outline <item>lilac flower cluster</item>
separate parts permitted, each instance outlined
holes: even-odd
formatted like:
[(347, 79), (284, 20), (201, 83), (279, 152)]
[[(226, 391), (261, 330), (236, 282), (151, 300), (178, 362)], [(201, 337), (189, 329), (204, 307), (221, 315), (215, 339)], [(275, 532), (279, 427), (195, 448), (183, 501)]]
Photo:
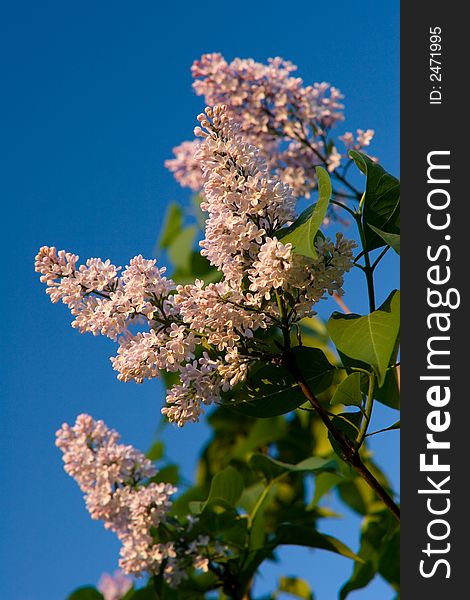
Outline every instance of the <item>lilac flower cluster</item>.
[[(328, 137), (331, 128), (344, 118), (341, 91), (325, 82), (305, 86), (302, 79), (293, 75), (297, 69), (295, 65), (278, 57), (269, 60), (267, 65), (248, 59), (237, 58), (229, 64), (219, 52), (204, 55), (192, 65), (193, 87), (197, 95), (203, 96), (206, 104), (211, 106), (223, 104), (227, 106), (228, 116), (239, 125), (244, 139), (258, 148), (269, 167), (281, 181), (289, 185), (295, 195), (308, 197), (316, 185), (313, 165), (326, 165), (329, 171), (333, 171), (341, 166), (346, 156), (345, 150), (356, 149), (369, 145), (374, 134), (373, 130), (358, 130), (356, 140), (350, 131), (339, 138), (346, 148), (341, 153)], [(174, 158), (167, 161), (166, 165), (182, 185), (197, 191), (202, 191), (203, 179), (200, 166), (195, 157), (200, 145), (198, 141), (184, 143), (174, 149)]]
[[(152, 482), (151, 479), (157, 472), (150, 460), (134, 447), (118, 443), (120, 437), (118, 433), (110, 429), (100, 420), (95, 420), (89, 415), (81, 414), (72, 427), (65, 423), (57, 433), (56, 445), (61, 449), (66, 472), (75, 479), (84, 494), (87, 508), (92, 518), (102, 520), (105, 527), (116, 533), (122, 544), (120, 552), (120, 567), (124, 573), (139, 576), (145, 574), (158, 574), (163, 567), (164, 578), (173, 588), (195, 568), (206, 572), (209, 564), (208, 551), (209, 538), (200, 535), (194, 539), (185, 539), (185, 527), (181, 524), (175, 534), (176, 541), (162, 542), (155, 538), (155, 532), (162, 526), (175, 528), (174, 519), (168, 524), (168, 514), (171, 508), (171, 496), (178, 490), (169, 484)], [(119, 599), (122, 591), (130, 587), (129, 579), (120, 576), (104, 578), (100, 584), (105, 591), (105, 597), (110, 600)]]
[[(289, 186), (275, 178), (259, 149), (244, 140), (241, 126), (233, 121), (226, 106), (217, 106), (198, 116), (199, 125), (195, 130), (200, 139), (196, 158), (201, 168), (204, 196), (201, 208), (207, 215), (204, 239), (200, 242), (202, 255), (223, 274), (222, 282), (206, 284), (198, 279), (192, 284), (176, 286), (153, 261), (136, 256), (124, 270), (100, 259), (90, 259), (83, 265), (77, 266), (78, 256), (44, 246), (36, 258), (36, 267), (53, 302), (63, 301), (75, 317), (72, 325), (82, 332), (100, 333), (118, 341), (118, 353), (111, 360), (120, 380), (141, 382), (158, 376), (161, 370), (178, 373), (180, 381), (168, 391), (163, 414), (180, 426), (198, 420), (204, 406), (221, 400), (221, 395), (246, 378), (250, 364), (263, 357), (263, 349), (255, 332), (280, 326), (279, 294), (284, 297), (290, 326), (304, 316), (313, 314), (313, 305), (327, 294), (342, 293), (343, 275), (352, 267), (352, 251), (355, 245), (338, 233), (335, 243), (328, 239), (317, 242), (317, 260), (295, 253), (291, 244), (278, 239), (277, 232), (295, 219), (295, 199)], [(136, 332), (132, 325), (138, 323), (140, 327)]]

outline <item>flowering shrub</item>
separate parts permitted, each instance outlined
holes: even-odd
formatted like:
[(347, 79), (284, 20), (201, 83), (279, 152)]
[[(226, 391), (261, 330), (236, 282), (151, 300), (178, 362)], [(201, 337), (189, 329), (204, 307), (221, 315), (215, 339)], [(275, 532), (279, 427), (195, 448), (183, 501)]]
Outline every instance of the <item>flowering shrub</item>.
[[(77, 255), (48, 246), (41, 248), (34, 263), (51, 301), (66, 303), (74, 318), (72, 325), (82, 333), (102, 334), (118, 342), (117, 354), (110, 359), (120, 381), (140, 383), (161, 375), (168, 386), (163, 416), (180, 427), (200, 419), (204, 406), (218, 406), (208, 417), (215, 434), (201, 456), (202, 474), (194, 489), (183, 493), (143, 453), (119, 443), (118, 434), (86, 414), (78, 417), (74, 426), (63, 425), (56, 437), (67, 471), (81, 487), (91, 517), (102, 521), (122, 541), (120, 567), (124, 574), (147, 578), (150, 598), (206, 598), (209, 591), (219, 589), (230, 599), (248, 598), (261, 563), (272, 558), (277, 546), (295, 544), (337, 552), (356, 561), (352, 577), (343, 587), (340, 597), (368, 583), (377, 571), (397, 589), (396, 556), (399, 510), (386, 479), (374, 463), (366, 446), (374, 399), (398, 409), (399, 292), (393, 291), (377, 310), (373, 274), (389, 248), (399, 252), (399, 183), (374, 160), (359, 151), (371, 142), (373, 130), (359, 130), (331, 139), (332, 127), (344, 118), (341, 92), (326, 83), (304, 86), (293, 65), (276, 57), (266, 65), (238, 58), (229, 64), (220, 54), (207, 54), (193, 64), (194, 89), (210, 105), (197, 119), (196, 140), (179, 145), (167, 165), (179, 182), (197, 192), (205, 223), (199, 253), (189, 248), (183, 261), (176, 260), (172, 279), (153, 261), (136, 255), (124, 269), (94, 257), (79, 266)], [(334, 486), (345, 503), (364, 516), (364, 545), (356, 554), (338, 540), (317, 532), (316, 520), (326, 515), (317, 501)], [(321, 338), (315, 305), (329, 294), (342, 306), (344, 277), (354, 266), (364, 271), (370, 308), (368, 316), (333, 313)], [(102, 577), (97, 595), (105, 600), (138, 597), (132, 583), (120, 572)], [(160, 243), (171, 259), (182, 235), (186, 235), (179, 208), (172, 207)], [(338, 231), (333, 239), (320, 229), (333, 220), (342, 225), (341, 210), (356, 223), (361, 247)], [(367, 178), (364, 193), (346, 178), (354, 163)], [(294, 593), (308, 584), (296, 578), (282, 578), (278, 590)], [(316, 479), (315, 498), (307, 503), (304, 476), (313, 473)], [(296, 215), (297, 198), (318, 196), (302, 214)], [(368, 538), (370, 527), (376, 531), (372, 555)], [(72, 595), (77, 600), (90, 589)]]

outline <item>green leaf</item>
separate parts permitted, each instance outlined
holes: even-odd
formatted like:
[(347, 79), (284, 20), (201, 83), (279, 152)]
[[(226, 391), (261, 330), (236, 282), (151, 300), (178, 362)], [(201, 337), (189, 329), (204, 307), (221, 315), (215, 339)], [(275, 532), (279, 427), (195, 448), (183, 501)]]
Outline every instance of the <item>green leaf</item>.
[(338, 493), (343, 502), (347, 505), (354, 511), (360, 515), (365, 515), (368, 511), (368, 507), (370, 499), (369, 490), (364, 488), (360, 481), (354, 479), (349, 481), (340, 482), (338, 486)]
[[(382, 386), (377, 386), (374, 390), (374, 398), (389, 407), (398, 410), (400, 407), (400, 391), (396, 374), (394, 369), (389, 369), (386, 374), (384, 382)], [(392, 355), (392, 363), (394, 359)]]
[(156, 441), (146, 455), (148, 459), (152, 461), (156, 461), (162, 458), (164, 453), (164, 446), (163, 442), (160, 441)]
[(330, 403), (331, 405), (341, 404), (347, 406), (355, 406), (362, 407), (361, 379), (361, 372), (354, 372), (340, 383)]
[(173, 202), (168, 207), (159, 238), (158, 245), (160, 248), (164, 249), (168, 248), (171, 243), (181, 230), (183, 221), (182, 210), (179, 204)]
[(315, 238), (320, 229), (326, 213), (331, 196), (332, 191), (331, 180), (326, 170), (321, 167), (317, 167), (316, 170), (318, 181), (319, 196), (316, 204), (306, 209), (291, 226), (282, 232), (277, 232), (278, 237), (284, 243), (291, 243), (295, 253), (301, 254), (313, 259), (317, 259), (317, 254), (315, 246)]
[(131, 597), (132, 600), (159, 600), (159, 596), (154, 588), (148, 585), (144, 588), (137, 590)]
[[(248, 416), (266, 418), (280, 415), (290, 412), (304, 403), (306, 399), (290, 371), (281, 366), (270, 364), (261, 365), (257, 364), (249, 376), (246, 383), (226, 394), (227, 405)], [(331, 386), (339, 372), (335, 367), (331, 365), (325, 355), (319, 348), (299, 347), (293, 349), (297, 364), (303, 375), (313, 392), (317, 395), (322, 393)]]
[(390, 426), (367, 434), (367, 437), (375, 435), (381, 433), (389, 431), (396, 430), (400, 429), (400, 421), (397, 421), (397, 422)]
[(332, 536), (320, 533), (312, 527), (302, 525), (288, 524), (281, 524), (275, 535), (275, 541), (277, 545), (296, 545), (327, 550), (357, 561), (363, 562), (363, 560), (342, 542)]
[(345, 585), (340, 589), (339, 600), (345, 600), (349, 594), (352, 591), (366, 587), (375, 576), (376, 571), (372, 562), (367, 561), (363, 564), (355, 562), (353, 573), (351, 577)]
[(168, 256), (172, 264), (177, 270), (185, 272), (190, 271), (193, 250), (196, 234), (196, 230), (195, 226), (189, 226), (179, 232), (168, 245)]
[(372, 225), (368, 226), (393, 249), (400, 256), (400, 234), (388, 233), (377, 228)]
[(228, 466), (213, 477), (207, 502), (208, 503), (214, 500), (223, 500), (232, 506), (235, 506), (239, 499), (243, 491), (244, 485), (243, 477), (236, 469), (231, 466)]
[(176, 485), (179, 483), (179, 466), (174, 464), (170, 464), (165, 466), (158, 470), (157, 474), (151, 478), (152, 482), (158, 483), (162, 482), (171, 484)]
[(364, 560), (363, 564), (355, 563), (352, 575), (342, 588), (339, 595), (339, 600), (345, 600), (350, 592), (363, 588), (369, 584), (382, 564), (383, 570), (382, 576), (397, 589), (399, 581), (399, 533), (397, 529), (398, 525), (391, 515), (385, 511), (383, 511), (366, 518), (362, 527), (361, 542), (358, 554)]
[(369, 226), (373, 226), (386, 233), (396, 234), (400, 232), (399, 218), (400, 210), (400, 183), (396, 178), (386, 172), (381, 165), (373, 161), (365, 154), (351, 149), (349, 155), (354, 161), (367, 178), (364, 200), (363, 219), (366, 241), (366, 249), (369, 251), (384, 245), (384, 240)]
[(76, 590), (71, 594), (67, 598), (67, 600), (104, 600), (103, 595), (93, 587), (88, 586), (86, 587), (82, 587)]
[(198, 516), (198, 522), (194, 527), (194, 534), (200, 533), (205, 534), (210, 533), (211, 537), (222, 533), (225, 541), (236, 543), (237, 547), (245, 545), (247, 538), (247, 519), (240, 517), (236, 510), (224, 500), (217, 499), (206, 502), (204, 508)]
[(254, 508), (250, 512), (250, 518), (251, 522), (250, 529), (249, 547), (251, 551), (261, 549), (265, 546), (266, 536), (266, 521), (265, 514), (267, 509), (272, 505), (272, 500), (276, 497), (277, 489), (276, 484), (265, 486), (260, 493)]
[(389, 364), (398, 340), (400, 328), (400, 291), (394, 290), (380, 308), (366, 316), (362, 316), (355, 314), (344, 314), (335, 312), (328, 322), (327, 327), (331, 338), (338, 350), (350, 358), (361, 361), (371, 366), (377, 375), (379, 387), (383, 385)]
[(258, 419), (254, 422), (253, 426), (249, 431), (246, 437), (242, 437), (233, 448), (232, 457), (242, 459), (247, 453), (265, 446), (276, 441), (284, 436), (287, 431), (287, 424), (285, 419), (280, 416), (270, 418)]
[(280, 366), (269, 364), (263, 366), (253, 374), (249, 378), (245, 384), (233, 390), (227, 394), (227, 406), (246, 416), (266, 418), (281, 415), (294, 410), (303, 403), (305, 399), (293, 377), (288, 370)]
[(310, 457), (296, 464), (290, 464), (279, 461), (263, 454), (254, 454), (250, 460), (250, 465), (254, 470), (261, 471), (268, 481), (270, 481), (287, 473), (292, 472), (315, 472), (334, 471), (336, 467), (336, 462), (334, 461), (317, 457)]
[[(394, 368), (388, 368), (384, 382), (382, 386), (374, 385), (374, 399), (394, 409), (400, 409), (400, 393), (396, 371)], [(352, 359), (340, 351), (338, 351), (342, 363), (347, 369), (358, 368), (368, 371), (372, 370), (370, 366), (364, 362)], [(397, 344), (391, 357), (390, 364), (395, 364), (397, 359), (397, 354), (399, 346), (399, 339), (397, 339)], [(368, 378), (364, 373), (364, 380), (362, 380), (363, 387), (362, 388), (363, 393), (367, 393), (367, 388)]]
[(278, 587), (278, 591), (287, 593), (303, 600), (314, 600), (313, 594), (309, 585), (305, 580), (295, 577), (282, 577), (279, 581)]
[(380, 556), (378, 568), (379, 572), (382, 576), (387, 581), (397, 589), (399, 589), (400, 581), (400, 563), (399, 559), (400, 553), (400, 532), (398, 529), (388, 541), (388, 543), (384, 545), (383, 550)]
[(321, 498), (333, 488), (343, 481), (343, 477), (335, 473), (324, 472), (317, 475), (315, 479), (315, 490), (311, 505), (312, 507), (316, 507)]

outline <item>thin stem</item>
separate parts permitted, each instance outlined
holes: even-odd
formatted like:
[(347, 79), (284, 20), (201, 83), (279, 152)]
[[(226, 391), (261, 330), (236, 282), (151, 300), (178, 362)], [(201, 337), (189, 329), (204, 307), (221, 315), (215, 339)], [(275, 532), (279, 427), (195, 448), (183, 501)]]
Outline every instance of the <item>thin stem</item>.
[[(326, 157), (313, 146), (304, 134), (304, 137), (298, 134), (294, 134), (297, 139), (306, 146), (321, 160), (324, 165), (327, 165), (327, 161)], [(349, 189), (353, 192), (358, 200), (362, 194), (351, 184), (336, 170), (332, 172), (332, 176), (333, 176), (342, 183)]]
[(362, 265), (358, 263), (353, 263), (353, 266), (358, 268), (364, 272), (366, 271), (365, 267)]
[(355, 211), (343, 203), (339, 201), (332, 199), (331, 198), (330, 203), (338, 206), (345, 210), (354, 217), (355, 215)]
[(344, 198), (353, 200), (357, 200), (358, 198), (356, 194), (349, 194), (345, 192), (340, 191), (333, 189), (333, 195), (336, 196)]
[(289, 350), (291, 345), (290, 340), (290, 329), (283, 298), (276, 289), (275, 295), (280, 315), (282, 325), (281, 327), (283, 335), (284, 347), (287, 350)]
[[(364, 228), (362, 222), (362, 207), (360, 204), (359, 211), (355, 214), (355, 218), (359, 232), (364, 258), (364, 267), (362, 267), (366, 277), (370, 312), (375, 311), (375, 296), (373, 274), (373, 270), (371, 266), (369, 254), (367, 248)], [(361, 266), (357, 262), (356, 266)]]
[(361, 428), (358, 435), (357, 440), (357, 449), (359, 450), (362, 445), (367, 434), (367, 430), (370, 423), (373, 405), (374, 398), (375, 374), (370, 372), (369, 377), (369, 384), (364, 416), (361, 424)]
[(380, 483), (364, 464), (361, 459), (358, 449), (353, 442), (334, 426), (328, 415), (315, 396), (299, 370), (290, 352), (285, 355), (285, 366), (291, 371), (304, 395), (318, 414), (320, 418), (332, 436), (340, 447), (343, 460), (352, 466), (357, 472), (375, 492), (395, 517), (398, 520), (400, 520), (400, 509)]
[(271, 490), (274, 484), (278, 482), (279, 476), (270, 482), (264, 489), (257, 501), (256, 504), (248, 518), (248, 527), (251, 528), (254, 522), (255, 518), (257, 514)]
[(360, 260), (364, 254), (364, 253), (363, 249), (362, 251), (358, 253), (358, 254), (355, 258), (353, 262), (354, 265), (356, 265), (358, 260)]
[(390, 248), (391, 247), (387, 245), (377, 258), (372, 265), (372, 271), (374, 271), (377, 266), (382, 258), (383, 258)]

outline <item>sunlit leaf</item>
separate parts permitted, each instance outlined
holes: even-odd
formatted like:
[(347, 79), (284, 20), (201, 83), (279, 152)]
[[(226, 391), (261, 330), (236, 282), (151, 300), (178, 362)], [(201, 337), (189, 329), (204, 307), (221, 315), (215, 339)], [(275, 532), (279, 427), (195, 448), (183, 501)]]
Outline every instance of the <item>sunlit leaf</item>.
[(361, 373), (357, 372), (354, 372), (341, 382), (337, 388), (335, 393), (331, 401), (331, 405), (340, 404), (347, 406), (353, 405), (354, 406), (362, 406), (361, 377)]
[(327, 325), (329, 333), (338, 350), (350, 358), (359, 360), (371, 366), (377, 375), (379, 386), (383, 385), (389, 364), (397, 342), (400, 330), (400, 291), (394, 290), (380, 308), (366, 316), (354, 314), (333, 313)]
[(315, 237), (319, 231), (326, 214), (332, 191), (331, 180), (326, 170), (321, 167), (316, 167), (319, 194), (318, 201), (312, 206), (306, 209), (290, 227), (282, 231), (278, 232), (278, 236), (284, 244), (291, 243), (295, 252), (314, 259), (318, 258), (315, 246)]
[(390, 233), (383, 231), (372, 225), (368, 226), (381, 238), (385, 241), (387, 245), (391, 247), (400, 256), (400, 234)]
[(313, 600), (313, 594), (309, 585), (306, 581), (297, 577), (282, 577), (279, 582), (278, 587), (279, 591), (287, 593), (297, 598), (304, 600)]

